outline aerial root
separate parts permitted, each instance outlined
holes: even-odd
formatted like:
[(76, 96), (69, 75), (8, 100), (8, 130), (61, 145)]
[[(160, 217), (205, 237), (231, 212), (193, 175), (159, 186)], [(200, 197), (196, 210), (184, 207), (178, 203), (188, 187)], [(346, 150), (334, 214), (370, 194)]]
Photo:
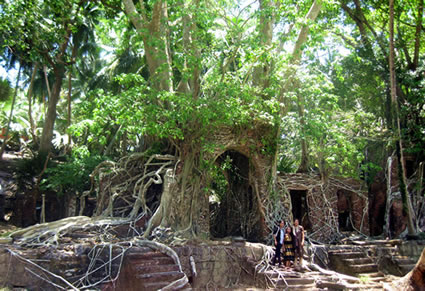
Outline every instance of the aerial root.
[(157, 154), (149, 156), (144, 153), (137, 153), (125, 157), (116, 162), (108, 161), (100, 164), (91, 174), (92, 185), (90, 193), (96, 192), (97, 198), (97, 203), (95, 213), (96, 216), (123, 217), (130, 219), (134, 219), (142, 212), (149, 216), (159, 206), (155, 200), (160, 193), (155, 193), (149, 195), (148, 191), (153, 184), (159, 185), (163, 183), (163, 175), (169, 169), (173, 169), (176, 159), (173, 155), (161, 155)]

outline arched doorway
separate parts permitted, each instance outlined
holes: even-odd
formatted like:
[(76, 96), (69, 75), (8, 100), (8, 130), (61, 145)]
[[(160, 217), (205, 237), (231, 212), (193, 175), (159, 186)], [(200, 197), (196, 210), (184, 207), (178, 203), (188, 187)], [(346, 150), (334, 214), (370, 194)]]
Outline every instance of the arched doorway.
[(250, 174), (252, 166), (248, 157), (234, 150), (228, 150), (218, 157), (216, 161), (216, 171), (211, 185), (212, 189), (210, 197), (210, 231), (213, 238), (222, 238), (232, 236), (241, 236), (250, 241), (258, 241), (262, 240), (261, 233), (259, 206), (253, 187), (253, 179)]

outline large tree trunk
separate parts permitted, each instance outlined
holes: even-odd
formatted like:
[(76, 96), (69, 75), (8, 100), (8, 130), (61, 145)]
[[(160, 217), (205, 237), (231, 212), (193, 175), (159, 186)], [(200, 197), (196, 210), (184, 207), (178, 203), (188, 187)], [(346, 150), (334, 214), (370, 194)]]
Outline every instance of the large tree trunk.
[(39, 154), (43, 156), (47, 156), (51, 149), (52, 144), (50, 143), (52, 142), (54, 126), (57, 114), (56, 110), (58, 101), (59, 101), (62, 84), (65, 72), (65, 69), (63, 65), (57, 65), (54, 69), (55, 77), (55, 81), (48, 104), (48, 107), (45, 119), (41, 138), (40, 143)]
[(171, 59), (169, 52), (168, 33), (168, 25), (167, 27), (168, 14), (167, 1), (156, 1), (152, 7), (151, 18), (149, 21), (142, 1), (140, 2), (142, 6), (140, 12), (138, 12), (132, 0), (124, 0), (125, 11), (128, 16), (140, 35), (142, 36), (145, 50), (145, 55), (148, 66), (150, 76), (149, 79), (155, 89), (166, 91), (172, 91), (173, 87), (172, 78)]
[(205, 176), (197, 170), (199, 163), (199, 158), (198, 151), (194, 149), (184, 153), (176, 167), (176, 174), (170, 168), (166, 173), (164, 179), (164, 189), (161, 198), (161, 202), (159, 207), (149, 222), (148, 228), (144, 236), (147, 238), (155, 227), (170, 228), (177, 233), (185, 237), (194, 237), (209, 238), (209, 221), (208, 196), (201, 190), (204, 183)]
[[(304, 98), (301, 94), (297, 94), (297, 109), (301, 127), (301, 137), (300, 141), (301, 145), (301, 162), (298, 168), (297, 172), (307, 172), (309, 167), (308, 144), (305, 135), (305, 119)], [(303, 25), (298, 35), (292, 54), (291, 65), (296, 66), (300, 63), (302, 55), (302, 49), (308, 38), (309, 32), (309, 25)], [(296, 68), (289, 68), (285, 74), (285, 82), (282, 86), (283, 92), (287, 91), (291, 88), (293, 88), (297, 86), (298, 81), (295, 75), (296, 73)], [(322, 6), (322, 0), (315, 0), (309, 10), (305, 18), (313, 22), (317, 18), (321, 10)], [(283, 103), (283, 99), (279, 101)]]
[[(260, 0), (260, 8), (261, 12), (258, 25), (259, 31), (258, 37), (260, 41), (260, 47), (262, 47), (264, 51), (263, 54), (266, 54), (272, 44), (273, 38), (273, 29), (275, 22), (275, 12), (278, 8), (280, 2), (272, 0), (273, 1)], [(258, 86), (263, 90), (269, 86), (269, 81), (271, 70), (272, 64), (264, 62), (260, 62), (253, 70), (253, 78), (252, 82), (254, 86)]]
[(393, 112), (395, 116), (393, 119), (396, 123), (393, 128), (395, 132), (395, 136), (397, 137), (396, 146), (396, 151), (398, 159), (399, 169), (399, 179), (400, 191), (402, 196), (403, 206), (403, 210), (407, 215), (407, 223), (408, 231), (409, 235), (415, 235), (416, 232), (413, 221), (413, 212), (411, 204), (410, 196), (408, 192), (407, 185), (407, 181), (404, 157), (400, 119), (399, 105), (398, 105), (396, 85), (396, 76), (394, 62), (394, 0), (389, 0), (390, 12), (389, 30), (390, 32), (390, 54), (389, 58), (390, 78)]
[(38, 69), (38, 63), (35, 63), (34, 65), (30, 83), (27, 96), (28, 100), (28, 114), (30, 125), (30, 133), (33, 139), (33, 143), (38, 146), (38, 137), (35, 132), (36, 128), (32, 114), (32, 98), (34, 85), (35, 79)]

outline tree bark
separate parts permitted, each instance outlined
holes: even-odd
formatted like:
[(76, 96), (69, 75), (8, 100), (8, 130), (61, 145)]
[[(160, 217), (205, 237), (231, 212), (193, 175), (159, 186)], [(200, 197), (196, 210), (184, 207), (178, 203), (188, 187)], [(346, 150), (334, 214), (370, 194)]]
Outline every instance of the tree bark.
[[(276, 19), (275, 12), (278, 5), (278, 1), (271, 0), (273, 1), (260, 0), (260, 10), (261, 12), (259, 20), (259, 34), (258, 36), (260, 41), (259, 45), (263, 50), (267, 50), (272, 44), (273, 38), (273, 27)], [(268, 87), (269, 83), (271, 64), (265, 62), (261, 62), (261, 64), (254, 67), (253, 71), (252, 80), (253, 85), (264, 89)], [(272, 9), (272, 12), (267, 12), (271, 10), (270, 5)]]
[(71, 26), (69, 22), (65, 21), (63, 24), (66, 32), (64, 36), (63, 42), (59, 45), (59, 50), (54, 59), (47, 53), (44, 53), (44, 57), (50, 64), (54, 72), (55, 80), (51, 94), (49, 99), (47, 112), (45, 117), (41, 139), (40, 141), (39, 154), (42, 158), (47, 156), (51, 151), (54, 126), (57, 114), (56, 110), (57, 104), (59, 100), (61, 91), (63, 79), (65, 75), (65, 56), (68, 46), (72, 31)]
[(418, 9), (417, 19), (416, 24), (415, 41), (415, 45), (413, 63), (411, 69), (412, 70), (416, 70), (418, 66), (419, 60), (419, 56), (421, 40), (421, 32), (423, 29), (422, 25), (423, 21), (424, 7), (424, 0), (419, 0)]
[[(71, 125), (72, 119), (72, 106), (71, 102), (72, 96), (72, 74), (73, 64), (74, 64), (77, 53), (77, 46), (74, 42), (74, 46), (73, 44), (72, 49), (71, 64), (69, 65), (68, 80), (68, 94), (67, 99), (68, 107), (67, 124), (68, 130)], [(68, 133), (68, 150), (70, 149), (72, 142), (72, 137), (70, 133)]]
[(389, 66), (390, 70), (391, 98), (392, 102), (393, 110), (395, 117), (393, 119), (396, 123), (393, 130), (396, 131), (395, 134), (397, 138), (396, 144), (398, 161), (399, 166), (400, 190), (402, 196), (403, 204), (403, 209), (407, 216), (407, 223), (408, 231), (409, 235), (415, 235), (416, 231), (413, 222), (413, 211), (411, 205), (410, 196), (408, 192), (407, 185), (407, 181), (404, 157), (400, 119), (399, 107), (397, 99), (396, 80), (396, 76), (394, 62), (394, 0), (389, 0), (390, 14), (389, 24), (390, 40), (390, 45)]
[(32, 99), (34, 84), (35, 79), (38, 69), (38, 63), (35, 63), (31, 77), (30, 85), (28, 91), (27, 95), (28, 101), (28, 114), (30, 125), (30, 133), (33, 139), (34, 144), (37, 145), (38, 143), (38, 138), (35, 132), (36, 128), (32, 114)]
[(51, 90), (48, 78), (47, 69), (46, 65), (43, 66), (43, 71), (44, 75), (46, 88), (47, 92), (47, 102), (46, 99), (43, 95), (43, 113), (46, 114), (46, 112), (48, 105), (49, 101), (51, 98)]
[(57, 114), (56, 110), (58, 101), (59, 101), (62, 84), (63, 79), (65, 74), (65, 69), (63, 65), (59, 64), (54, 67), (55, 81), (53, 87), (52, 93), (48, 103), (48, 107), (43, 128), (43, 130), (40, 142), (39, 155), (46, 156), (50, 152), (52, 144), (50, 143), (52, 142), (54, 126)]
[(197, 23), (197, 18), (196, 11), (199, 7), (199, 0), (192, 0), (194, 1), (187, 2), (185, 6), (187, 11), (189, 12), (182, 17), (183, 27), (183, 42), (182, 40), (184, 56), (183, 68), (181, 73), (182, 77), (177, 87), (177, 91), (182, 93), (191, 94), (194, 101), (199, 97), (200, 87), (200, 76), (201, 52), (199, 47), (196, 43), (196, 34), (198, 30)]
[(170, 51), (168, 40), (168, 29), (167, 22), (168, 18), (167, 5), (167, 1), (157, 1), (153, 4), (151, 20), (148, 22), (146, 13), (144, 10), (144, 4), (141, 2), (141, 13), (138, 12), (132, 0), (123, 0), (125, 11), (138, 32), (142, 37), (145, 50), (145, 55), (150, 74), (149, 79), (155, 89), (166, 91), (173, 91), (172, 75)]
[[(304, 98), (301, 94), (297, 94), (297, 107), (298, 115), (300, 119), (301, 133), (300, 144), (301, 142), (301, 161), (299, 166), (297, 172), (308, 172), (309, 164), (308, 148), (308, 144), (305, 135), (305, 115)], [(302, 47), (306, 42), (308, 37), (309, 31), (308, 25), (303, 25), (299, 33), (293, 50), (292, 55), (291, 65), (297, 66), (301, 60), (302, 52)], [(321, 0), (315, 0), (305, 18), (310, 21), (315, 21), (315, 20), (319, 14), (322, 7), (322, 3)], [(286, 81), (283, 90), (286, 91), (291, 87), (295, 87), (297, 82), (295, 74), (297, 69), (291, 68), (286, 72)]]
[(390, 211), (393, 198), (392, 195), (392, 189), (391, 185), (392, 185), (391, 181), (392, 169), (392, 164), (393, 160), (391, 155), (387, 161), (387, 190), (386, 205), (384, 217), (385, 224), (384, 227), (384, 233), (386, 237), (391, 238), (390, 223)]

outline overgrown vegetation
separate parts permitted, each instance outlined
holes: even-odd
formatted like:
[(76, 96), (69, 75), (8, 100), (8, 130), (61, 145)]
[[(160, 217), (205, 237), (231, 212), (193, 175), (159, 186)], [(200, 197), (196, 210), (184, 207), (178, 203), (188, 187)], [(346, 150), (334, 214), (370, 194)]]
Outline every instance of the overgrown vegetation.
[[(170, 167), (175, 173), (177, 186), (171, 189), (173, 208), (182, 212), (184, 201), (191, 201), (191, 211), (173, 215), (174, 220), (183, 223), (178, 227), (196, 232), (192, 222), (202, 215), (197, 209), (205, 207), (202, 194), (215, 191), (211, 198), (223, 199), (229, 189), (229, 178), (224, 174), (227, 163), (214, 164), (225, 150), (243, 151), (250, 163), (250, 186), (256, 199), (274, 195), (277, 172), (318, 172), (323, 179), (333, 175), (365, 179), (370, 185), (378, 173), (385, 169), (386, 159), (395, 149), (395, 140), (404, 146), (402, 153), (413, 158), (413, 171), (425, 160), (425, 135), (423, 15), (423, 0), (396, 3), (395, 64), (397, 100), (392, 97), (388, 61), (390, 52), (388, 4), (374, 1), (255, 1), (251, 3), (236, 1), (116, 1), (5, 1), (0, 7), (0, 56), (4, 66), (12, 71), (22, 67), (22, 79), (17, 89), (16, 107), (9, 121), (11, 85), (2, 78), (0, 83), (1, 123), (10, 125), (10, 139), (3, 137), (2, 142), (19, 144), (13, 149), (31, 157), (22, 164), (20, 173), (25, 176), (41, 176), (41, 188), (59, 193), (82, 193), (91, 189), (90, 173), (103, 161), (110, 160), (118, 165), (123, 158), (140, 153), (175, 156), (175, 161)], [(268, 163), (267, 167), (251, 162), (261, 160)], [(394, 127), (396, 119), (400, 121), (401, 131)], [(233, 137), (239, 144), (227, 141)], [(46, 165), (46, 157), (53, 158)]]

